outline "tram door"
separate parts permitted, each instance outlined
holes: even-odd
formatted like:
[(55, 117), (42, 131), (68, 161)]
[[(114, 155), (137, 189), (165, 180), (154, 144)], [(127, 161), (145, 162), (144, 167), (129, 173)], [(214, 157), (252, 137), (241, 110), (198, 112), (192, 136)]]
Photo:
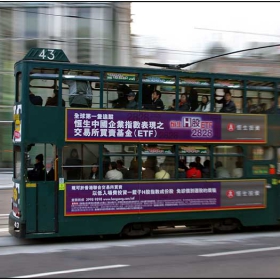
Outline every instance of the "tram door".
[[(26, 183), (26, 233), (52, 233), (57, 231), (57, 208), (58, 184), (57, 180), (53, 177), (48, 177), (46, 172), (46, 176), (45, 180), (40, 181), (32, 180)], [(54, 169), (57, 162), (51, 159), (55, 158), (47, 154), (46, 158), (44, 162), (47, 172), (49, 172), (53, 166)], [(38, 148), (35, 153), (38, 154)], [(31, 167), (27, 169), (32, 170)], [(34, 154), (34, 151), (31, 153)]]
[(37, 193), (38, 193), (37, 200), (38, 201), (37, 206), (37, 228), (38, 232), (54, 232), (55, 230), (56, 202), (56, 182), (52, 181), (47, 181), (43, 182), (38, 182)]

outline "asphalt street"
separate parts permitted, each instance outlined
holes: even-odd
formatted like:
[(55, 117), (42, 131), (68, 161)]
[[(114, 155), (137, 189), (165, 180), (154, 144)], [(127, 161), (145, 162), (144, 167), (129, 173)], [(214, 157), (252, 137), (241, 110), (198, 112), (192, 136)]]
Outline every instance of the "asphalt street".
[(217, 235), (211, 234), (186, 236), (182, 235), (160, 236), (139, 239), (97, 240), (69, 240), (65, 241), (45, 240), (22, 243), (18, 242), (11, 246), (11, 237), (0, 237), (0, 265), (1, 277), (48, 278), (52, 277), (57, 278), (280, 278), (280, 264), (280, 232), (276, 232), (267, 232)]

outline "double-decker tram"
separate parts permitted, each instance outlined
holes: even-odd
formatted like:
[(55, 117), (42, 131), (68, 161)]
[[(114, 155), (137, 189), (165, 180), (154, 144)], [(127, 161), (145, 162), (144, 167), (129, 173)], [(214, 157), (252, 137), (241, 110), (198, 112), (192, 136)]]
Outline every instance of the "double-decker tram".
[(280, 163), (280, 129), (278, 101), (280, 87), (279, 78), (170, 70), (150, 68), (108, 66), (70, 63), (63, 51), (55, 49), (31, 49), (23, 59), (15, 64), (15, 93), (13, 138), (13, 184), (12, 207), (9, 217), (9, 231), (11, 235), (23, 238), (99, 235), (113, 234), (142, 235), (162, 226), (184, 225), (188, 227), (203, 225), (222, 231), (249, 226), (278, 225), (280, 216), (280, 188), (279, 183)]

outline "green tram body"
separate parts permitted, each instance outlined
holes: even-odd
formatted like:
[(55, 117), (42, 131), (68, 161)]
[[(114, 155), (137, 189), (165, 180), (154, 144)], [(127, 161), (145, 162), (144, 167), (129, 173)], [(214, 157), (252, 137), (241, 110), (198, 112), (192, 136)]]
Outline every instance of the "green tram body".
[[(242, 156), (244, 160), (243, 177), (239, 179), (230, 179), (218, 180), (211, 169), (211, 178), (195, 179), (178, 179), (145, 181), (140, 179), (130, 181), (140, 190), (146, 184), (151, 183), (155, 186), (170, 186), (180, 183), (186, 184), (209, 183), (221, 182), (226, 185), (228, 181), (237, 184), (241, 184), (244, 188), (252, 182), (263, 185), (263, 205), (234, 207), (210, 209), (198, 209), (171, 211), (124, 211), (119, 213), (93, 213), (78, 215), (66, 215), (66, 189), (68, 183), (89, 184), (93, 182), (86, 179), (80, 182), (63, 181), (63, 165), (62, 156), (64, 147), (70, 143), (66, 138), (66, 112), (76, 108), (65, 108), (61, 106), (61, 92), (63, 87), (62, 76), (69, 71), (87, 72), (86, 77), (91, 73), (99, 73), (99, 97), (100, 107), (86, 110), (98, 111), (103, 108), (106, 83), (125, 83), (138, 86), (141, 101), (141, 80), (145, 80), (149, 76), (155, 77), (155, 81), (149, 80), (147, 84), (174, 86), (177, 107), (180, 94), (180, 81), (187, 79), (195, 80), (194, 84), (190, 82), (183, 85), (208, 90), (211, 97), (211, 109), (214, 105), (214, 97), (215, 89), (226, 87), (222, 84), (214, 85), (216, 80), (228, 82), (240, 81), (244, 84), (240, 88), (243, 114), (230, 114), (234, 119), (235, 115), (246, 116), (246, 97), (250, 84), (256, 83), (251, 88), (256, 92), (264, 87), (277, 100), (280, 87), (279, 78), (211, 73), (202, 73), (146, 68), (106, 66), (97, 65), (75, 64), (67, 62), (62, 51), (58, 50), (49, 54), (49, 58), (56, 57), (52, 60), (37, 55), (43, 52), (39, 50), (34, 50), (22, 60), (15, 64), (16, 93), (15, 101), (15, 127), (19, 124), (16, 119), (20, 118), (21, 132), (21, 140), (14, 144), (14, 168), (12, 210), (9, 216), (9, 231), (11, 235), (22, 238), (30, 238), (97, 235), (120, 234), (125, 228), (132, 229), (129, 225), (142, 229), (166, 225), (202, 225), (206, 224), (217, 225), (237, 223), (244, 226), (278, 225), (280, 216), (280, 193), (279, 176), (276, 168), (279, 164), (280, 134), (279, 116), (275, 114), (262, 115), (265, 123), (264, 131), (265, 135), (264, 143), (210, 143), (206, 141), (187, 143), (188, 146), (197, 146), (208, 145), (209, 149), (208, 155), (214, 165), (214, 146), (221, 145), (239, 145), (242, 149)], [(29, 182), (26, 177), (27, 169), (27, 146), (33, 143), (40, 144), (52, 143), (56, 146), (58, 158), (58, 181), (47, 181)], [(52, 75), (56, 75), (56, 82), (59, 89), (59, 106), (55, 107), (35, 106), (30, 103), (28, 98), (29, 86), (33, 79), (52, 81), (54, 86), (55, 80)], [(272, 159), (252, 159), (249, 155), (254, 146), (259, 146), (272, 149)], [(102, 145), (106, 143), (115, 145), (120, 144), (118, 140), (110, 138), (103, 142), (92, 140), (88, 142), (99, 145), (99, 155), (102, 155)], [(137, 147), (136, 155), (141, 158), (141, 148), (143, 143), (140, 139), (131, 143)], [(103, 179), (99, 184), (129, 184), (128, 180), (109, 182)], [(120, 76), (107, 73), (125, 73), (126, 80), (119, 80)], [(172, 77), (171, 82), (166, 80), (158, 81), (159, 77)], [(252, 172), (259, 168), (265, 169), (262, 173)], [(177, 113), (185, 116), (198, 113)], [(212, 112), (203, 115), (222, 115)], [(18, 105), (21, 105), (21, 113), (18, 112)], [(184, 143), (177, 143), (176, 149)], [(157, 139), (159, 144), (166, 143)], [(197, 85), (200, 78), (203, 82)], [(165, 115), (171, 112), (160, 112)], [(209, 85), (205, 84), (205, 80), (209, 81)], [(75, 144), (81, 142), (72, 140)], [(37, 82), (34, 88), (39, 87)], [(235, 155), (223, 155), (229, 157)], [(232, 90), (236, 88), (229, 86)]]

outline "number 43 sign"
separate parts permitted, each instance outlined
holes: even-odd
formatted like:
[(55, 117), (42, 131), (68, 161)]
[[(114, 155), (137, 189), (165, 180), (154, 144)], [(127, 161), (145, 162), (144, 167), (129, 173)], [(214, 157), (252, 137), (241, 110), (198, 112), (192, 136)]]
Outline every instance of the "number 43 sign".
[(70, 62), (66, 55), (65, 54), (61, 49), (54, 49), (36, 48), (32, 48), (27, 54), (24, 58), (24, 60), (34, 60), (49, 61)]
[(50, 60), (54, 60), (55, 56), (54, 54), (54, 50), (52, 49), (43, 49), (41, 53), (39, 54), (39, 58), (40, 56), (44, 61), (45, 59)]

